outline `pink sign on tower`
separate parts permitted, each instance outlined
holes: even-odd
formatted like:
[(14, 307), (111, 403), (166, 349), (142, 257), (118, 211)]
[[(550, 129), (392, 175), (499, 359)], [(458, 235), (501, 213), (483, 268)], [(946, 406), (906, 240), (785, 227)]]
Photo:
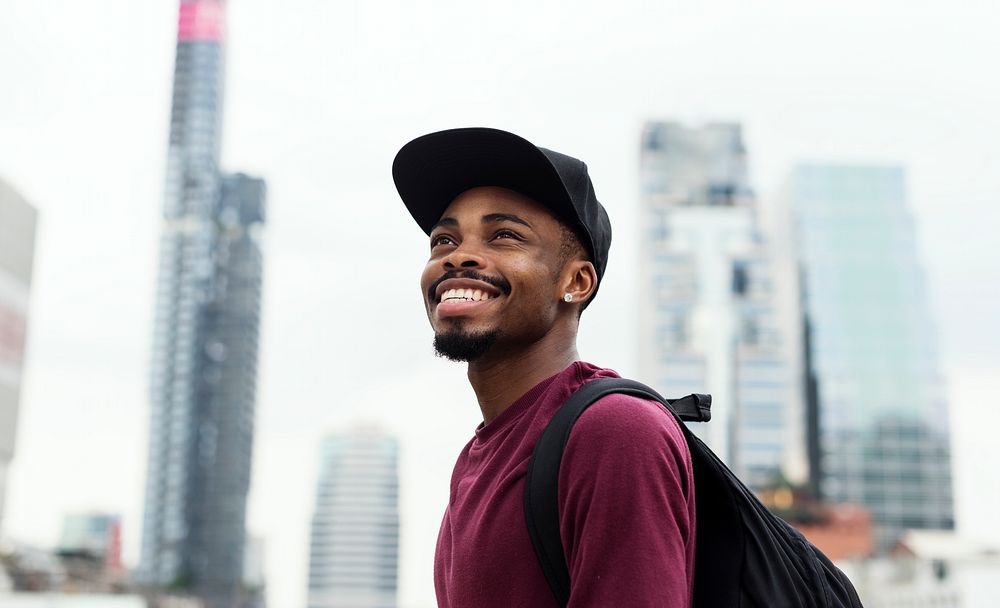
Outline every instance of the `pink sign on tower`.
[(221, 42), (223, 37), (224, 23), (224, 12), (222, 2), (218, 0), (195, 0), (188, 2), (182, 2), (180, 6), (178, 29), (178, 40), (184, 42), (196, 42), (200, 41)]
[(0, 367), (9, 366), (14, 369), (20, 369), (24, 354), (26, 335), (26, 319), (23, 313), (0, 303)]

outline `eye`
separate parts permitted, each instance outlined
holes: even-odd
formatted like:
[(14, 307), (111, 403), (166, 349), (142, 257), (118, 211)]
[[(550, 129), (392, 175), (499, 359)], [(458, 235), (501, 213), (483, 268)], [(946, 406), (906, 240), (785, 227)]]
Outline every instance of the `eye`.
[(450, 236), (443, 234), (432, 237), (430, 242), (431, 248), (441, 245), (453, 245), (457, 243), (453, 240)]
[(522, 240), (521, 236), (511, 230), (507, 229), (501, 229), (494, 233), (493, 239), (507, 239)]

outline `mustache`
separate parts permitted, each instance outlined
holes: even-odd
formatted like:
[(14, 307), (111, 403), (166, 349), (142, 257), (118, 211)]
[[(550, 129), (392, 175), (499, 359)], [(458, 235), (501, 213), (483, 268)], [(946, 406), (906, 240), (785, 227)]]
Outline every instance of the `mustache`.
[(466, 270), (462, 271), (448, 271), (432, 283), (427, 292), (428, 301), (433, 301), (435, 297), (436, 291), (440, 284), (446, 280), (453, 279), (465, 279), (481, 281), (499, 289), (505, 295), (509, 295), (511, 291), (511, 286), (507, 281), (499, 277), (493, 277), (474, 270)]

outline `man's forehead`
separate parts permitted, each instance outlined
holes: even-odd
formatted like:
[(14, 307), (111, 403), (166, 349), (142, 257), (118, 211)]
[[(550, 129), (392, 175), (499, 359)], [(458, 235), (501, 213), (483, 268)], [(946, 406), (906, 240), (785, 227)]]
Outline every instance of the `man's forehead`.
[(533, 199), (516, 191), (501, 187), (487, 186), (470, 189), (457, 196), (446, 208), (436, 225), (453, 225), (460, 220), (468, 221), (469, 217), (478, 221), (501, 221), (505, 219), (533, 227), (540, 223), (558, 220), (548, 209)]
[[(479, 220), (483, 223), (489, 223), (505, 221), (509, 221), (531, 227), (533, 226), (526, 218), (513, 213), (493, 212), (487, 212), (479, 216)], [(459, 224), (458, 218), (451, 215), (445, 215), (434, 225), (455, 225)]]

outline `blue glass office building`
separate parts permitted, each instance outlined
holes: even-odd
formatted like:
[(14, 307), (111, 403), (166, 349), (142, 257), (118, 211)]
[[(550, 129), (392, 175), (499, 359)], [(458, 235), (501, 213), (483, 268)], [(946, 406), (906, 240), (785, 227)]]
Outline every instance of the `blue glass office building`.
[(810, 373), (815, 382), (817, 478), (822, 495), (831, 501), (863, 504), (872, 512), (878, 549), (889, 549), (906, 528), (953, 528), (948, 409), (937, 353), (934, 326), (930, 317), (925, 280), (918, 258), (913, 220), (907, 208), (904, 171), (899, 167), (806, 165), (795, 169), (788, 192), (796, 219), (801, 256), (803, 303), (808, 328)]

